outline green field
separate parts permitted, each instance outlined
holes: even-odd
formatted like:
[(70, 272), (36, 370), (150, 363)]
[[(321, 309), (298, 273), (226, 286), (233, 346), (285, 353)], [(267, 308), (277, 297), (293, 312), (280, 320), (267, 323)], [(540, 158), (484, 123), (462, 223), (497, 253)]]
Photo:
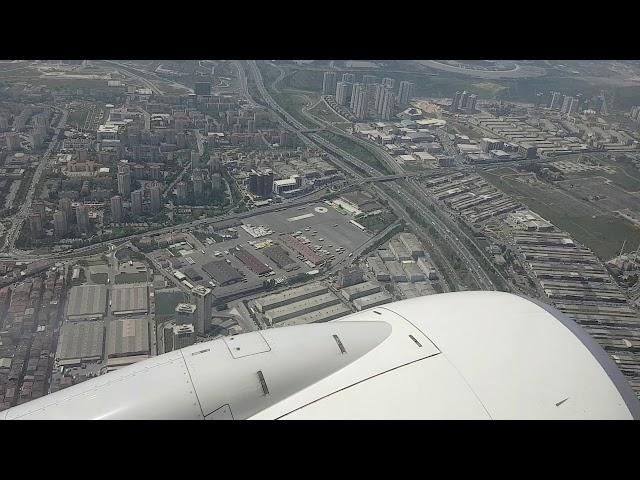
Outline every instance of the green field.
[(108, 278), (108, 274), (106, 273), (97, 273), (89, 275), (91, 276), (91, 281), (97, 284), (101, 284), (106, 285), (107, 283)]
[(178, 303), (182, 303), (186, 301), (186, 297), (184, 293), (176, 290), (156, 290), (155, 295), (155, 311), (157, 315), (171, 315), (175, 313), (175, 308)]
[(567, 181), (571, 181), (571, 179), (593, 178), (594, 176), (603, 177), (610, 180), (616, 185), (628, 192), (636, 192), (640, 191), (640, 178), (636, 169), (630, 166), (616, 165), (616, 174), (611, 174), (600, 170), (596, 171), (573, 173), (566, 175)]
[(384, 173), (390, 173), (382, 163), (369, 150), (349, 139), (331, 132), (323, 131), (318, 134), (333, 144), (349, 153), (364, 162), (368, 165)]
[(306, 99), (303, 95), (283, 92), (281, 93), (270, 92), (275, 101), (286, 111), (301, 123), (310, 129), (317, 128), (318, 126), (304, 117), (300, 111), (308, 103)]
[(77, 108), (69, 113), (68, 120), (69, 124), (75, 125), (79, 129), (84, 127), (89, 111), (89, 108)]
[(392, 212), (386, 211), (376, 215), (356, 219), (356, 221), (366, 228), (376, 233), (377, 233), (383, 230), (393, 223), (397, 218)]
[(338, 122), (342, 123), (346, 122), (344, 118), (338, 115), (329, 107), (322, 101), (314, 107), (307, 112), (319, 119), (332, 123)]
[(265, 62), (258, 62), (259, 68), (263, 76), (263, 82), (266, 87), (270, 88), (272, 82), (278, 78), (281, 72), (275, 67), (269, 63)]
[(121, 273), (115, 276), (115, 284), (139, 283), (143, 283), (148, 281), (148, 277), (147, 272), (141, 272), (137, 273)]
[(640, 244), (640, 228), (614, 214), (603, 214), (594, 208), (590, 207), (553, 187), (544, 185), (540, 187), (528, 185), (509, 177), (500, 178), (500, 175), (515, 173), (510, 169), (502, 169), (489, 172), (481, 172), (482, 176), (496, 187), (520, 201), (533, 211), (539, 214), (559, 228), (568, 232), (578, 241), (588, 247), (603, 260), (607, 260), (617, 255), (626, 239), (625, 251), (635, 250)]
[(117, 251), (116, 256), (118, 260), (123, 262), (127, 262), (131, 260), (138, 261), (144, 261), (146, 257), (142, 254), (134, 251), (128, 248), (124, 248)]

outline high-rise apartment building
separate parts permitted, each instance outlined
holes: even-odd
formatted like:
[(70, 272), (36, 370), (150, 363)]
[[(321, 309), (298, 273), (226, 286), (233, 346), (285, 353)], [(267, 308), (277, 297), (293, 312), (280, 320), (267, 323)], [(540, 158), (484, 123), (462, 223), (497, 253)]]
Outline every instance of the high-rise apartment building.
[(117, 178), (118, 186), (118, 193), (122, 196), (128, 197), (131, 192), (131, 178), (130, 167), (127, 165), (119, 165), (118, 168)]
[(194, 198), (196, 202), (201, 202), (204, 197), (204, 179), (202, 171), (198, 169), (193, 171), (192, 176), (194, 194)]
[(344, 82), (351, 83), (351, 84), (355, 83), (355, 75), (351, 73), (344, 73), (342, 77), (342, 81)]
[(346, 106), (350, 99), (353, 85), (347, 82), (338, 82), (336, 89), (336, 101), (339, 105)]
[(121, 196), (113, 196), (110, 201), (111, 211), (111, 218), (114, 223), (121, 223), (123, 218), (122, 204), (122, 200)]
[(355, 112), (357, 103), (358, 101), (358, 96), (361, 91), (365, 90), (365, 85), (361, 83), (356, 83), (355, 85), (354, 83), (350, 102), (350, 110), (354, 112)]
[(462, 92), (458, 106), (459, 111), (460, 110), (466, 110), (467, 106), (468, 99), (470, 95), (470, 93), (465, 90), (465, 91)]
[(412, 99), (413, 98), (414, 90), (415, 85), (411, 82), (407, 81), (401, 81), (399, 87), (398, 100), (399, 106), (407, 106)]
[(163, 334), (164, 336), (163, 353), (167, 353), (176, 350), (195, 344), (195, 333), (194, 326), (190, 324), (176, 324), (171, 322), (164, 325)]
[(161, 206), (161, 186), (158, 182), (154, 182), (154, 184), (149, 188), (150, 194), (150, 205), (152, 213), (156, 214), (160, 212)]
[(32, 208), (34, 213), (38, 213), (41, 217), (42, 221), (44, 222), (46, 218), (46, 211), (44, 203), (41, 201), (34, 201), (32, 204)]
[(395, 84), (395, 79), (387, 77), (386, 77), (382, 79), (382, 85), (383, 85), (392, 89), (394, 88)]
[(66, 197), (62, 197), (59, 202), (59, 209), (65, 216), (66, 226), (70, 225), (74, 218), (71, 199)]
[(222, 191), (223, 187), (223, 185), (222, 176), (218, 173), (212, 173), (210, 179), (211, 177), (211, 188), (214, 195), (217, 194)]
[(462, 93), (463, 92), (457, 91), (456, 91), (449, 109), (450, 112), (455, 112), (458, 110)]
[(334, 95), (336, 91), (337, 83), (337, 72), (324, 72), (323, 85), (323, 95)]
[(202, 286), (196, 286), (191, 291), (191, 303), (196, 305), (196, 323), (195, 327), (196, 333), (203, 335), (209, 326), (213, 301), (212, 289)]
[(136, 216), (142, 215), (143, 211), (143, 194), (142, 190), (136, 190), (131, 193), (131, 210), (133, 215)]
[(57, 238), (61, 238), (65, 236), (68, 230), (67, 217), (63, 211), (58, 211), (53, 214), (54, 226), (54, 233)]
[(364, 120), (368, 115), (368, 97), (366, 88), (361, 88), (357, 95), (357, 99), (354, 112), (353, 112), (357, 119)]
[(158, 181), (162, 179), (161, 165), (157, 164), (153, 164), (149, 166), (149, 177), (153, 180)]
[(378, 79), (378, 77), (374, 75), (363, 75), (362, 83), (363, 83), (366, 85), (374, 84), (377, 83)]
[(396, 97), (392, 89), (388, 87), (384, 87), (379, 90), (378, 95), (376, 103), (377, 106), (376, 111), (377, 116), (382, 120), (388, 120), (392, 117), (394, 113), (394, 109), (396, 101)]
[(179, 325), (184, 325), (189, 324), (195, 326), (197, 323), (197, 305), (188, 303), (178, 303), (175, 309), (175, 323)]
[(473, 94), (471, 94), (468, 98), (466, 107), (466, 111), (470, 113), (474, 112), (476, 111), (477, 99), (477, 95)]
[(213, 155), (210, 159), (208, 164), (210, 173), (212, 174), (221, 172), (221, 163), (220, 159), (217, 155)]
[(187, 183), (182, 181), (178, 183), (176, 187), (177, 199), (178, 204), (184, 205), (187, 201)]
[(76, 209), (76, 219), (79, 231), (86, 234), (89, 230), (89, 210), (87, 206), (80, 204)]

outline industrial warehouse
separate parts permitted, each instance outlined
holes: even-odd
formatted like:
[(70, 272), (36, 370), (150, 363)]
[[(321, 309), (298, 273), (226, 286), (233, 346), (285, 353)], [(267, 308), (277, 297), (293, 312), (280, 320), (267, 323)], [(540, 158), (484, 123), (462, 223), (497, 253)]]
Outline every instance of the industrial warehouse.
[(68, 366), (79, 365), (84, 362), (98, 361), (102, 359), (104, 348), (104, 343), (105, 327), (102, 321), (97, 320), (95, 321), (88, 321), (68, 322), (64, 324), (61, 330), (56, 357), (57, 366)]
[(522, 207), (520, 203), (514, 200), (487, 182), (481, 177), (475, 174), (456, 173), (451, 175), (442, 176), (426, 180), (423, 183), (431, 196), (463, 217), (468, 223), (477, 224), (496, 216), (510, 212)]
[[(513, 350), (498, 364), (511, 374), (519, 354), (531, 366), (524, 343), (501, 341), (506, 330), (497, 321), (540, 319), (571, 326), (572, 319), (606, 350), (595, 359), (611, 358), (640, 395), (640, 89), (640, 63), (629, 61), (463, 61), (353, 60), (33, 61), (7, 60), (0, 104), (0, 196), (4, 202), (0, 283), (0, 418), (40, 407), (23, 405), (34, 400), (51, 416), (54, 399), (37, 399), (66, 388), (76, 416), (100, 403), (92, 382), (116, 392), (104, 409), (118, 416), (123, 384), (95, 377), (125, 378), (158, 406), (150, 387), (168, 387), (174, 377), (183, 388), (186, 374), (196, 389), (183, 390), (186, 414), (214, 418), (252, 416), (223, 389), (214, 388), (215, 404), (197, 406), (198, 375), (215, 371), (234, 378), (234, 368), (250, 367), (250, 389), (257, 402), (276, 400), (281, 388), (270, 361), (282, 364), (281, 345), (293, 325), (291, 366), (312, 377), (314, 357), (350, 382), (311, 405), (307, 412), (352, 396), (352, 388), (396, 411), (385, 399), (400, 392), (378, 374), (366, 385), (349, 383), (355, 378), (342, 366), (386, 368), (394, 353), (419, 358), (431, 355), (429, 338), (451, 333), (453, 344), (479, 373), (470, 345), (489, 351), (492, 339)], [(564, 396), (557, 388), (544, 411), (562, 416), (576, 408), (595, 377), (561, 356), (535, 365), (553, 371), (567, 367)], [(421, 409), (443, 403), (420, 385), (420, 374), (406, 383), (422, 391)], [(526, 396), (533, 384), (517, 374), (515, 392)], [(546, 336), (526, 336), (531, 345), (553, 346)], [(367, 415), (371, 410), (348, 400), (350, 414)], [(378, 354), (363, 353), (364, 363), (353, 360), (359, 349), (372, 347)], [(421, 332), (413, 318), (429, 320), (430, 332)], [(450, 354), (437, 346), (433, 366)], [(409, 370), (424, 371), (424, 362), (404, 363)], [(297, 374), (286, 371), (283, 378), (292, 386)], [(88, 404), (74, 392), (89, 389)], [(475, 319), (481, 312), (490, 312), (482, 326)], [(161, 404), (176, 409), (170, 393)], [(408, 374), (395, 368), (388, 379)], [(510, 396), (492, 389), (499, 402)], [(587, 390), (571, 391), (571, 381)], [(479, 342), (481, 329), (490, 344)], [(154, 408), (140, 408), (142, 417)]]
[(112, 299), (111, 304), (111, 312), (115, 315), (119, 316), (123, 315), (140, 314), (148, 313), (148, 289), (146, 285), (130, 284), (121, 285), (113, 286), (111, 290)]
[(70, 294), (67, 307), (66, 317), (70, 320), (98, 319), (102, 318), (106, 310), (107, 290), (106, 286), (102, 285), (83, 285), (71, 288)]
[(131, 364), (149, 357), (150, 352), (149, 331), (149, 321), (145, 318), (128, 318), (110, 322), (107, 348), (108, 364), (109, 371), (115, 369)]
[(314, 282), (279, 293), (259, 298), (252, 302), (255, 309), (264, 319), (266, 326), (285, 326), (329, 321), (353, 312), (350, 308), (341, 302), (338, 296), (322, 283)]
[[(545, 294), (559, 310), (567, 314), (582, 326), (611, 354), (621, 370), (631, 377), (637, 377), (640, 373), (640, 367), (634, 357), (629, 353), (633, 347), (633, 343), (623, 339), (635, 337), (634, 331), (640, 324), (636, 313), (629, 305), (626, 297), (597, 256), (587, 248), (579, 244), (568, 235), (537, 215), (531, 223), (514, 222), (512, 218), (504, 221), (514, 227), (512, 239), (515, 248), (523, 262), (531, 272)], [(632, 381), (631, 384), (637, 389), (640, 385)]]
[[(366, 258), (366, 264), (374, 280), (390, 286), (402, 298), (412, 298), (423, 295), (429, 295), (437, 292), (439, 277), (437, 271), (418, 238), (413, 233), (400, 233), (392, 238), (387, 245), (379, 248)], [(370, 308), (375, 302), (392, 301), (384, 297), (385, 291), (381, 291), (370, 299), (369, 303), (366, 298), (354, 302), (356, 308)]]
[(203, 264), (202, 269), (211, 276), (218, 286), (226, 286), (241, 281), (243, 277), (240, 273), (224, 260), (219, 260)]

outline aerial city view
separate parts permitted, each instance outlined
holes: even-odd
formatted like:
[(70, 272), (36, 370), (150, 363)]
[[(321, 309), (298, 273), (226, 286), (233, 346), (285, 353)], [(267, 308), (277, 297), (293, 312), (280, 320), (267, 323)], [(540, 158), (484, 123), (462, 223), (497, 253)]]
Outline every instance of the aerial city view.
[[(284, 341), (284, 327), (327, 323), (360, 312), (391, 315), (393, 302), (433, 296), (431, 306), (451, 292), (502, 291), (554, 307), (576, 323), (607, 353), (638, 397), (640, 387), (640, 61), (322, 60), (5, 60), (0, 62), (0, 413), (24, 404), (172, 352), (209, 352), (198, 344), (239, 339), (242, 347), (228, 347), (236, 359), (241, 348), (261, 353)], [(219, 418), (249, 418), (261, 409), (221, 400), (209, 409)], [(266, 368), (257, 367), (256, 388), (276, 402), (277, 386)], [(342, 355), (355, 350), (348, 338), (365, 338), (347, 329), (333, 335)], [(430, 336), (414, 331), (409, 346), (446, 351)], [(570, 408), (573, 396), (560, 394), (553, 409)], [(466, 317), (487, 315), (482, 301)], [(314, 382), (329, 375), (307, 369)], [(297, 345), (302, 358), (316, 346)], [(202, 404), (195, 415), (208, 416)]]

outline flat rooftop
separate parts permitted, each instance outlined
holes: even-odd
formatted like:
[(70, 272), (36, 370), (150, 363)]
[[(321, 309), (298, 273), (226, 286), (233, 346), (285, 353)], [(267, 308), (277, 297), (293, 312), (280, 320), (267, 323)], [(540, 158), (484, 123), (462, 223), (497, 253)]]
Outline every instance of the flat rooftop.
[(380, 286), (371, 282), (364, 282), (357, 284), (343, 288), (341, 292), (349, 296), (363, 292), (378, 289), (379, 291)]
[(340, 303), (340, 301), (336, 295), (332, 292), (328, 292), (323, 294), (300, 300), (300, 301), (278, 307), (268, 311), (265, 316), (275, 323), (280, 321), (289, 319), (296, 316), (300, 316)]
[(220, 260), (207, 263), (202, 266), (202, 269), (213, 278), (215, 282), (221, 285), (242, 280), (243, 276), (234, 268), (224, 260)]
[(111, 309), (114, 314), (121, 314), (142, 312), (146, 312), (148, 309), (148, 289), (146, 285), (132, 284), (124, 284), (112, 287), (111, 293), (112, 297), (112, 302)]
[(358, 310), (363, 310), (375, 306), (391, 302), (393, 298), (386, 290), (382, 290), (382, 291), (366, 296), (358, 298), (353, 301), (354, 304)]
[(277, 327), (286, 326), (299, 325), (313, 323), (327, 322), (352, 313), (350, 309), (340, 302), (339, 304), (334, 305), (318, 310), (287, 320), (280, 322), (276, 324)]
[(146, 318), (134, 318), (130, 319), (114, 320), (110, 322), (109, 327), (108, 346), (107, 351), (109, 357), (116, 356), (126, 356), (142, 354), (149, 354), (149, 326)]
[(175, 309), (176, 314), (177, 313), (192, 314), (196, 311), (197, 306), (193, 304), (183, 303), (178, 303)]
[(98, 316), (104, 315), (106, 308), (106, 303), (107, 287), (104, 285), (83, 285), (71, 288), (67, 308), (67, 317)]
[(63, 326), (61, 330), (58, 348), (57, 359), (62, 360), (79, 359), (100, 359), (103, 354), (104, 332), (104, 323), (101, 321), (81, 321), (79, 322), (66, 322)]
[(284, 305), (295, 302), (302, 299), (323, 294), (328, 291), (328, 287), (318, 282), (308, 284), (287, 290), (280, 293), (270, 295), (256, 299), (256, 304), (259, 304), (263, 312), (264, 311)]

